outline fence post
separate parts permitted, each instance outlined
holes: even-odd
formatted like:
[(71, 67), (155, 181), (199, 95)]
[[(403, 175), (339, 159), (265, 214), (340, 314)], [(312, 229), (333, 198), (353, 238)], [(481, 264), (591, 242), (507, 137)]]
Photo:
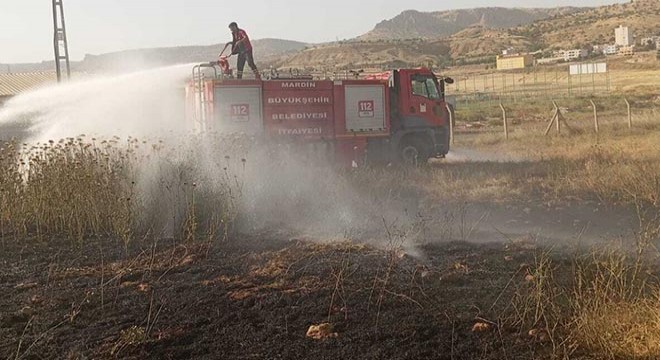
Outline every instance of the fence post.
[(593, 108), (594, 116), (594, 121), (595, 131), (598, 135), (599, 131), (599, 122), (597, 108), (595, 102), (592, 100), (590, 100), (591, 103)]
[(560, 115), (560, 111), (558, 107), (557, 109), (557, 115), (556, 126), (557, 134), (561, 134), (561, 122), (559, 117)]
[(544, 136), (547, 136), (550, 132), (555, 121), (559, 121), (558, 118), (558, 114), (559, 110), (555, 102), (553, 102), (554, 108), (553, 116), (548, 124), (548, 128), (547, 126), (545, 133), (544, 131)]
[(557, 133), (560, 134), (561, 134), (562, 124), (561, 124), (563, 119), (561, 111), (559, 107), (555, 101), (553, 101), (553, 106), (555, 107), (557, 116), (556, 121), (556, 125)]
[(508, 140), (509, 138), (508, 126), (507, 113), (505, 108), (501, 102), (500, 104), (499, 104), (502, 111), (503, 117), (504, 132), (505, 136), (505, 140)]
[(624, 98), (625, 102), (627, 106), (628, 121), (628, 125), (629, 129), (632, 129), (632, 119), (631, 106), (627, 98)]
[(451, 109), (449, 104), (445, 104), (448, 112), (449, 117), (449, 121), (450, 141), (453, 146), (455, 144), (454, 131), (454, 115)]

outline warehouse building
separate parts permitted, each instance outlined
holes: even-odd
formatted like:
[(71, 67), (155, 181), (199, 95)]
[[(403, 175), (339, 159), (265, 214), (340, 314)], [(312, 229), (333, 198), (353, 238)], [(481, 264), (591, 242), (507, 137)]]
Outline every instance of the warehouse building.
[(533, 55), (529, 54), (515, 54), (511, 55), (501, 55), (497, 57), (497, 69), (500, 70), (523, 69), (534, 65), (534, 59)]

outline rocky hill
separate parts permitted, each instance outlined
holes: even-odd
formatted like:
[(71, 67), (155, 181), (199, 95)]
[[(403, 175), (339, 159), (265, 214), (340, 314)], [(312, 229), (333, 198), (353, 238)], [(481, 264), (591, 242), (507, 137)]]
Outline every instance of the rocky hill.
[(568, 7), (548, 8), (506, 8), (494, 7), (490, 8), (465, 9), (434, 12), (421, 12), (413, 10), (406, 11), (392, 19), (381, 22), (370, 32), (360, 37), (361, 40), (407, 39), (416, 38), (435, 38), (453, 35), (467, 28), (477, 26), (488, 28), (509, 28), (529, 24), (538, 20), (564, 16), (586, 10), (587, 8)]

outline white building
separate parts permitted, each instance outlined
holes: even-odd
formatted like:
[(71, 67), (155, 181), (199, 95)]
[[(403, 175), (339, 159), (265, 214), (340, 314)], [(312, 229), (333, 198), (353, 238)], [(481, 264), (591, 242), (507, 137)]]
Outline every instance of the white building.
[(650, 37), (646, 37), (641, 39), (640, 44), (642, 46), (649, 46), (655, 44), (660, 41), (660, 36), (652, 36)]
[(562, 57), (552, 57), (548, 58), (541, 58), (536, 60), (537, 65), (542, 65), (553, 64), (558, 63), (564, 61), (564, 58)]
[(604, 55), (616, 55), (618, 52), (618, 47), (615, 45), (608, 45), (604, 47), (602, 51)]
[(553, 57), (556, 58), (563, 58), (563, 60), (568, 62), (569, 61), (575, 60), (583, 58), (586, 58), (589, 54), (588, 50), (584, 49), (572, 49), (570, 50), (560, 50), (553, 53)]
[(652, 36), (654, 37), (646, 37), (641, 39), (640, 41), (640, 45), (644, 46), (648, 45), (653, 44), (658, 40), (658, 37)]
[(631, 29), (627, 27), (620, 25), (619, 27), (615, 29), (615, 36), (616, 42), (615, 40), (616, 45), (621, 46), (630, 46), (634, 44), (633, 34)]
[(509, 47), (503, 50), (502, 51), (502, 55), (511, 55), (515, 53), (515, 49), (513, 47)]
[(604, 44), (602, 45), (594, 45), (592, 48), (592, 53), (596, 54), (611, 55), (615, 55), (618, 53), (619, 47), (616, 45), (610, 45)]

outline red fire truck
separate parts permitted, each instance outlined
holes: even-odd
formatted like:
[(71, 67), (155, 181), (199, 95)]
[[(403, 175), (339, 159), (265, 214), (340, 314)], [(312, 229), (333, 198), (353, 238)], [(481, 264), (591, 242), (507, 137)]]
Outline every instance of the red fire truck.
[(367, 163), (392, 163), (419, 164), (427, 162), (431, 157), (443, 157), (449, 152), (450, 136), (449, 126), (451, 109), (445, 102), (445, 85), (453, 83), (453, 79), (436, 77), (433, 72), (425, 68), (396, 70), (375, 76), (357, 75), (348, 79), (317, 79), (312, 76), (273, 77), (267, 80), (234, 80), (223, 68), (219, 75), (216, 63), (197, 65), (193, 72), (193, 79), (186, 88), (188, 114), (197, 130), (204, 132), (237, 133), (263, 138), (278, 143), (323, 143), (340, 162), (360, 166)]

